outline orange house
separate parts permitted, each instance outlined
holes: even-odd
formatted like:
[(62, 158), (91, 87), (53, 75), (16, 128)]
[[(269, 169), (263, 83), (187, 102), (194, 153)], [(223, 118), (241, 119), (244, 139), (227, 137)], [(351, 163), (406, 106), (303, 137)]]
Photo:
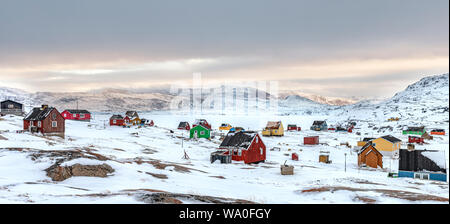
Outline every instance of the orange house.
[(361, 166), (365, 165), (368, 167), (376, 168), (381, 167), (382, 169), (383, 165), (382, 160), (383, 155), (373, 146), (372, 142), (368, 142), (367, 144), (362, 147), (358, 153), (358, 165)]

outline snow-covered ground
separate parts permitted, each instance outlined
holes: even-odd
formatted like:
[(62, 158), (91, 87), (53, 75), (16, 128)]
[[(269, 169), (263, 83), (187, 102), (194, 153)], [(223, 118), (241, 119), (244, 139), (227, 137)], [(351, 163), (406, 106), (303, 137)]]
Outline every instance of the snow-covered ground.
[[(212, 196), (247, 200), (259, 203), (364, 203), (365, 199), (377, 203), (436, 203), (440, 201), (422, 200), (413, 201), (383, 193), (386, 190), (404, 191), (424, 195), (430, 195), (448, 198), (448, 184), (439, 182), (387, 177), (391, 162), (386, 158), (384, 162), (386, 169), (370, 170), (357, 168), (357, 154), (345, 146), (339, 146), (341, 142), (349, 142), (352, 146), (362, 137), (352, 133), (318, 132), (307, 130), (309, 125), (319, 117), (295, 116), (280, 116), (269, 120), (282, 120), (284, 124), (295, 123), (302, 126), (302, 132), (286, 132), (284, 137), (262, 137), (268, 149), (266, 162), (255, 165), (247, 165), (237, 161), (230, 164), (210, 163), (209, 156), (220, 144), (218, 135), (210, 141), (205, 139), (189, 140), (187, 132), (176, 130), (178, 122), (186, 120), (192, 122), (195, 117), (144, 113), (140, 116), (155, 120), (156, 127), (140, 128), (128, 128), (112, 127), (104, 124), (110, 115), (95, 114), (91, 122), (66, 121), (66, 135), (65, 139), (14, 132), (22, 128), (22, 117), (6, 116), (0, 123), (1, 134), (6, 140), (0, 140), (0, 203), (23, 203), (27, 202), (48, 203), (141, 203), (131, 194), (123, 194), (131, 190), (150, 189), (178, 193)], [(32, 150), (71, 150), (76, 149), (98, 153), (110, 159), (105, 161), (85, 158), (74, 159), (61, 165), (72, 165), (76, 163), (91, 165), (106, 163), (115, 169), (114, 173), (106, 178), (94, 177), (72, 177), (60, 182), (51, 181), (44, 170), (55, 162), (50, 157), (41, 157), (32, 161)], [(252, 130), (259, 130), (269, 118), (264, 116), (256, 117), (241, 117), (204, 115), (216, 129), (223, 121)], [(435, 139), (428, 147), (445, 150), (448, 156), (448, 135)], [(303, 146), (303, 136), (319, 135), (321, 146)], [(281, 176), (280, 165), (286, 162), (295, 166), (295, 174), (291, 176)], [(319, 151), (330, 151), (331, 164), (318, 163)], [(345, 187), (341, 190), (328, 190), (321, 192), (301, 192), (322, 187)], [(168, 164), (163, 170), (151, 164), (138, 162), (157, 160)], [(191, 171), (183, 172), (175, 169), (173, 164), (187, 167)], [(299, 161), (290, 160), (292, 152), (299, 154)], [(29, 151), (6, 150), (12, 148), (25, 148)], [(157, 177), (150, 174), (164, 174), (168, 179)], [(189, 160), (182, 159), (185, 150), (189, 156)], [(270, 151), (274, 147), (279, 147), (281, 151)], [(98, 197), (100, 193), (108, 196)], [(395, 135), (405, 140), (402, 135)]]
[[(108, 120), (112, 113), (94, 113), (91, 122), (66, 121), (65, 139), (26, 133), (15, 133), (23, 127), (22, 116), (5, 116), (0, 118), (0, 203), (143, 203), (142, 193), (165, 191), (172, 193), (246, 200), (258, 203), (448, 203), (449, 187), (448, 182), (429, 181), (405, 178), (388, 178), (388, 171), (397, 169), (397, 161), (387, 157), (383, 158), (384, 169), (360, 169), (357, 165), (357, 155), (353, 149), (357, 141), (364, 137), (378, 137), (390, 134), (407, 142), (407, 136), (400, 133), (405, 126), (425, 125), (428, 129), (441, 128), (446, 130), (446, 136), (437, 136), (417, 148), (441, 150), (447, 169), (449, 165), (448, 90), (448, 74), (420, 81), (390, 99), (378, 103), (363, 102), (347, 106), (317, 106), (314, 113), (305, 113), (304, 109), (284, 108), (277, 115), (263, 112), (246, 115), (225, 115), (212, 111), (205, 111), (201, 114), (184, 114), (165, 111), (151, 112), (141, 112), (140, 117), (154, 120), (156, 126), (144, 128), (131, 128), (111, 127)], [(268, 149), (266, 162), (251, 166), (234, 160), (231, 164), (210, 163), (210, 154), (221, 144), (219, 127), (222, 122), (260, 132), (268, 121), (282, 121), (285, 129), (289, 123), (303, 127), (301, 132), (286, 132), (284, 137), (261, 137)], [(54, 181), (46, 175), (46, 169), (63, 157), (59, 154), (55, 155), (51, 153), (76, 150), (86, 155), (81, 158), (67, 159), (60, 165), (69, 166), (74, 164), (97, 165), (106, 163), (116, 170), (106, 178), (74, 176), (63, 181)], [(175, 129), (180, 121), (192, 122), (199, 118), (207, 119), (212, 125), (215, 135), (212, 139), (189, 140), (188, 132)], [(352, 133), (339, 133), (328, 131), (319, 132), (308, 130), (313, 121), (325, 119), (330, 126), (344, 124), (351, 120), (357, 123)], [(303, 145), (303, 136), (319, 135), (321, 145), (309, 146)], [(294, 176), (284, 176), (280, 174), (280, 164), (295, 165)], [(331, 164), (318, 163), (320, 151), (330, 151)], [(185, 203), (199, 203), (202, 201), (177, 198)], [(299, 161), (290, 160), (293, 152), (299, 154)], [(399, 117), (400, 121), (388, 122), (389, 117)], [(184, 151), (189, 155), (190, 159), (183, 159)], [(340, 144), (349, 142), (351, 149)], [(278, 146), (280, 150), (269, 150)]]

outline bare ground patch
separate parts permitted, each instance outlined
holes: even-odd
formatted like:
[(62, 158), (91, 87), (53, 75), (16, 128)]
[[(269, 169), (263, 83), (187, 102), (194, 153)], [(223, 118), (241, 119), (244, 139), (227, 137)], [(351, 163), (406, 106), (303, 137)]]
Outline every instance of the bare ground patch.
[(375, 192), (380, 193), (384, 196), (412, 201), (432, 201), (447, 202), (450, 200), (447, 198), (426, 194), (404, 191), (400, 190), (382, 189), (366, 189), (346, 187), (339, 186), (337, 187), (331, 187), (327, 186), (325, 187), (313, 188), (302, 190), (301, 193), (310, 193), (331, 192), (340, 191), (363, 192)]

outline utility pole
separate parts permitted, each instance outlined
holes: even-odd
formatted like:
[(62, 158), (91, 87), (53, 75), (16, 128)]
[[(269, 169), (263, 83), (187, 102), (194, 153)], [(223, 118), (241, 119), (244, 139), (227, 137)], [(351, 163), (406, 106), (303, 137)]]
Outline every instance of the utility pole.
[(346, 171), (346, 157), (347, 153), (344, 153), (345, 157), (345, 173)]

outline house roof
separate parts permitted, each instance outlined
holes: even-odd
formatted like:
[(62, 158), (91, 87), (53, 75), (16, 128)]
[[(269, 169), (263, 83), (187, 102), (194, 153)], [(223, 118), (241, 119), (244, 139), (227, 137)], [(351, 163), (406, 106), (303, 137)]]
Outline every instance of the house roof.
[(90, 114), (90, 112), (86, 110), (71, 109), (67, 109), (65, 110), (72, 114)]
[(112, 115), (110, 119), (110, 120), (113, 119), (125, 119), (120, 115)]
[(362, 141), (364, 142), (367, 142), (372, 140), (376, 138), (372, 138), (366, 137), (365, 139), (364, 137)]
[(314, 120), (313, 125), (321, 125), (325, 123), (325, 121), (315, 121)]
[(210, 129), (202, 124), (199, 124), (194, 127), (190, 129), (193, 130), (197, 128), (197, 127), (201, 127), (207, 130), (211, 130)]
[(401, 140), (391, 135), (388, 135), (380, 137), (392, 143), (402, 142), (401, 141)]
[(378, 154), (382, 155), (376, 148), (370, 140), (369, 142), (364, 145), (358, 152), (358, 156), (359, 155), (363, 152), (370, 147), (372, 149), (366, 153), (366, 155), (372, 151), (376, 152)]
[(39, 121), (43, 120), (56, 108), (52, 107), (47, 107), (43, 109), (39, 107), (40, 108), (34, 108), (25, 116), (24, 120), (28, 120)]
[(204, 119), (196, 119), (194, 123), (196, 125), (204, 123), (206, 123), (208, 122)]
[(182, 127), (186, 127), (190, 124), (187, 122), (180, 122), (178, 127), (180, 128)]
[(135, 111), (128, 111), (124, 114), (130, 118), (134, 117), (138, 117), (138, 113)]
[(0, 103), (2, 104), (10, 102), (11, 103), (22, 105), (23, 104), (10, 100), (4, 100), (6, 101), (1, 101)]
[(281, 125), (281, 121), (269, 121), (266, 126), (267, 129), (278, 129)]
[(219, 147), (236, 148), (243, 148), (247, 149), (251, 144), (253, 140), (257, 134), (257, 132), (249, 131), (240, 131), (236, 132), (230, 131), (225, 138)]
[(297, 127), (297, 125), (293, 124), (288, 124), (288, 127)]
[(424, 131), (424, 126), (420, 126), (422, 127), (409, 127), (405, 130), (408, 131)]

